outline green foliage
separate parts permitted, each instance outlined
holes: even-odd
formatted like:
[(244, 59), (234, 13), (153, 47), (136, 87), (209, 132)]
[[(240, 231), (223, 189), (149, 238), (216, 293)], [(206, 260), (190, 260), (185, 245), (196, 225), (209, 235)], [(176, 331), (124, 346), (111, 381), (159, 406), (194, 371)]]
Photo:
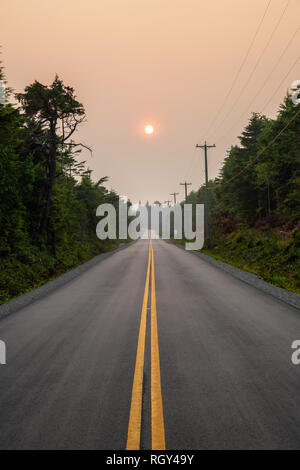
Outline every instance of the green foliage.
[(25, 92), (15, 95), (23, 108), (29, 144), (40, 158), (39, 162), (43, 167), (43, 177), (40, 181), (39, 208), (39, 216), (33, 229), (35, 237), (43, 235), (47, 229), (55, 182), (59, 165), (62, 172), (66, 166), (72, 166), (75, 174), (81, 167), (75, 164), (73, 151), (79, 146), (85, 146), (70, 140), (77, 128), (85, 119), (85, 113), (83, 105), (77, 101), (73, 88), (67, 86), (56, 76), (51, 86), (46, 86), (36, 81), (25, 88)]
[[(257, 153), (260, 149), (258, 140), (268, 123), (266, 118), (257, 114), (253, 114), (248, 125), (240, 137), (241, 146), (234, 146), (229, 151), (220, 174), (218, 189), (216, 191), (217, 207), (226, 210), (230, 209), (235, 215), (249, 223), (254, 223), (262, 206), (262, 195), (257, 183), (255, 170), (257, 166), (253, 163), (247, 170), (243, 172), (244, 168), (255, 159)], [(234, 177), (241, 173), (237, 178)]]
[[(216, 181), (218, 184), (216, 192), (216, 210), (229, 210), (236, 216), (252, 226), (258, 218), (264, 217), (272, 212), (281, 215), (286, 215), (295, 222), (299, 219), (300, 196), (299, 192), (300, 168), (300, 114), (294, 117), (299, 110), (299, 106), (294, 106), (287, 96), (275, 120), (270, 120), (257, 114), (253, 114), (248, 125), (240, 138), (241, 146), (232, 147), (225, 161), (219, 177)], [(276, 138), (281, 130), (285, 128), (291, 119), (293, 120), (288, 127)]]
[(84, 116), (84, 108), (76, 99), (73, 88), (65, 85), (60, 78), (56, 75), (52, 85), (48, 87), (36, 81), (31, 85), (27, 86), (24, 93), (20, 93), (16, 95), (17, 99), (21, 102), (25, 115), (31, 118), (40, 119), (46, 123), (52, 120), (66, 119), (70, 120), (77, 116)]
[[(72, 141), (67, 141), (84, 117), (84, 108), (76, 99), (73, 89), (66, 86), (56, 77), (52, 85), (48, 87), (36, 82), (26, 88), (24, 93), (17, 96), (22, 106), (18, 108), (8, 104), (0, 105), (0, 260), (0, 304), (45, 282), (98, 254), (116, 248), (119, 241), (100, 241), (96, 236), (96, 207), (103, 202), (113, 203), (118, 208), (118, 195), (113, 191), (108, 191), (104, 186), (107, 176), (95, 182), (91, 178), (91, 171), (85, 168), (85, 162), (77, 161), (81, 149)], [(41, 231), (41, 214), (44, 218), (46, 208), (48, 213)], [(4, 76), (0, 66), (0, 77)]]
[(299, 276), (300, 268), (300, 258), (299, 254), (300, 246), (299, 231), (295, 228), (290, 237), (285, 239), (284, 235), (278, 230), (269, 230), (267, 234), (241, 225), (237, 231), (220, 237), (214, 242), (213, 247), (209, 250), (205, 250), (206, 253), (212, 255), (218, 259), (255, 274), (267, 281), (275, 285), (292, 291), (296, 293), (300, 294), (300, 280)]
[[(299, 276), (300, 270), (299, 253), (300, 181), (300, 120), (299, 105), (294, 106), (288, 95), (280, 107), (277, 118), (272, 120), (258, 114), (254, 113), (245, 129), (239, 138), (241, 144), (234, 146), (229, 150), (218, 178), (209, 182), (211, 241), (211, 249), (206, 252), (224, 261), (257, 274), (275, 285), (289, 289), (295, 292), (300, 292)], [(201, 186), (198, 191), (191, 192), (188, 197), (188, 203), (205, 203), (205, 187)]]

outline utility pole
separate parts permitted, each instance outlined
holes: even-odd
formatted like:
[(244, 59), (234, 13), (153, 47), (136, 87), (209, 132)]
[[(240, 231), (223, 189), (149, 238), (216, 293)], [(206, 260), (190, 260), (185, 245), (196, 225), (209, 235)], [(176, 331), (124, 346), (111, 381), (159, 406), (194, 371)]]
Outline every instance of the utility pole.
[(176, 195), (180, 194), (175, 192), (174, 193), (170, 193), (170, 195), (173, 195), (174, 199), (174, 205), (176, 205)]
[(183, 183), (181, 183), (179, 184), (185, 186), (185, 202), (187, 202), (187, 186), (193, 184), (191, 183), (187, 183), (186, 181)]
[(169, 207), (171, 202), (172, 201), (168, 200), (163, 202), (165, 203), (163, 204), (167, 204)]
[(200, 145), (196, 144), (196, 148), (200, 148), (204, 149), (205, 159), (205, 180), (206, 184), (205, 189), (205, 223), (206, 233), (207, 245), (209, 248), (210, 244), (210, 240), (209, 219), (209, 205), (208, 184), (208, 178), (207, 157), (207, 149), (216, 147), (215, 144), (211, 145), (207, 145), (206, 140), (204, 145)]

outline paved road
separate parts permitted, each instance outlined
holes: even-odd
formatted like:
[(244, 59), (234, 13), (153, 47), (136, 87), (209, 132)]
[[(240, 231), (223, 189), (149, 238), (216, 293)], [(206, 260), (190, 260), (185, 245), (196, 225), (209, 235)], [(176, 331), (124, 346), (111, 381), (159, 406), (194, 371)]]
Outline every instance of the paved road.
[[(142, 401), (140, 434), (134, 428), (136, 421), (132, 420), (133, 434), (140, 435), (140, 448), (152, 448), (151, 435), (158, 430), (158, 439), (165, 438), (166, 449), (203, 449), (300, 448), (300, 367), (291, 364), (291, 342), (300, 338), (300, 312), (209, 265), (194, 255), (162, 241), (153, 241), (155, 271), (149, 257), (149, 242), (141, 240), (121, 251), (115, 253), (56, 291), (0, 321), (0, 338), (7, 344), (7, 365), (0, 365), (0, 449), (122, 449), (127, 446), (129, 417), (139, 410), (138, 401), (141, 392)], [(145, 296), (144, 356), (136, 351), (138, 344), (143, 345), (143, 331), (140, 326)], [(142, 365), (142, 390), (133, 387), (134, 373)], [(150, 330), (157, 320), (159, 351), (155, 349), (154, 332)], [(163, 418), (159, 417), (161, 383)], [(149, 272), (148, 293), (145, 288), (147, 268)], [(151, 366), (156, 378), (151, 384)], [(151, 406), (158, 410), (151, 418)], [(136, 365), (139, 354), (142, 362)]]

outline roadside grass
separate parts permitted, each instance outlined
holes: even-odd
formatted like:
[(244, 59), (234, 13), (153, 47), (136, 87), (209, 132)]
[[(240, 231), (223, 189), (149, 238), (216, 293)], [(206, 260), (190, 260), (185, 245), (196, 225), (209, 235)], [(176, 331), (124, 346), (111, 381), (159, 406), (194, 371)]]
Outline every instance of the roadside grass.
[(0, 305), (32, 290), (52, 280), (86, 262), (95, 256), (107, 252), (112, 251), (119, 246), (118, 240), (109, 240), (92, 245), (79, 243), (72, 246), (72, 249), (64, 251), (58, 251), (55, 257), (50, 255), (48, 251), (39, 249), (32, 246), (10, 257), (2, 258), (0, 262)]
[[(287, 238), (283, 239), (279, 230), (268, 229), (265, 233), (254, 229), (240, 227), (238, 230), (229, 234), (212, 238), (211, 248), (205, 247), (200, 251), (218, 260), (252, 273), (256, 275), (260, 278), (278, 287), (280, 287), (300, 295), (300, 235), (298, 230), (294, 229)], [(184, 244), (186, 240), (171, 240), (175, 243)]]

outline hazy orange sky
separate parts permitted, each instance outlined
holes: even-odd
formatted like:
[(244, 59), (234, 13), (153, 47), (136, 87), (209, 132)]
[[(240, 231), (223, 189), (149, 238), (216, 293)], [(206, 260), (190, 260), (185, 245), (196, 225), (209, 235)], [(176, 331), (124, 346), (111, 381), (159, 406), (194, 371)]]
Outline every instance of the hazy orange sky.
[[(300, 79), (300, 61), (288, 72), (300, 54), (300, 30), (296, 35), (264, 87), (264, 83), (300, 24), (300, 0), (272, 0), (259, 33), (243, 69), (220, 115), (208, 131), (209, 126), (233, 82), (269, 1), (268, 0), (52, 0), (1, 0), (1, 31), (2, 59), (9, 85), (19, 92), (35, 80), (49, 85), (57, 72), (67, 85), (74, 86), (78, 98), (86, 108), (87, 120), (77, 137), (93, 148), (93, 158), (84, 152), (81, 159), (86, 159), (95, 179), (105, 175), (110, 177), (108, 186), (135, 201), (171, 200), (169, 193), (177, 191), (183, 200), (183, 187), (178, 185), (186, 178), (194, 184), (189, 188), (196, 189), (204, 182), (204, 165), (203, 152), (193, 147), (206, 139), (218, 146), (209, 152), (209, 176), (216, 177), (227, 150), (236, 140), (252, 111), (263, 111), (269, 116), (275, 116), (279, 104), (293, 80)], [(287, 4), (288, 8), (252, 76), (252, 72)], [(142, 130), (147, 123), (153, 124), (158, 132), (147, 137)], [(260, 89), (262, 89), (251, 106), (251, 102)]]

